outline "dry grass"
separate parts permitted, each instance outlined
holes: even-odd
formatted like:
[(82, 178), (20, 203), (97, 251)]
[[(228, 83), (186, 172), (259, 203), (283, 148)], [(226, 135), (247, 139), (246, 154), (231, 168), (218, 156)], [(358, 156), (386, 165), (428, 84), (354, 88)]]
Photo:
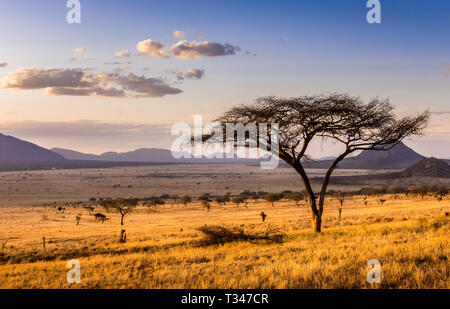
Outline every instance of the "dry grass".
[[(142, 207), (124, 219), (129, 242), (123, 244), (119, 243), (120, 219), (117, 214), (106, 214), (112, 218), (101, 225), (81, 207), (67, 209), (63, 215), (51, 207), (3, 208), (0, 220), (0, 244), (7, 240), (5, 247), (0, 253), (0, 288), (371, 288), (366, 281), (367, 268), (366, 264), (369, 259), (378, 259), (382, 264), (382, 282), (372, 288), (449, 288), (450, 269), (449, 254), (450, 217), (448, 216), (450, 200), (439, 202), (429, 198), (423, 199), (402, 197), (395, 199), (385, 197), (388, 201), (381, 207), (373, 197), (365, 207), (361, 196), (345, 201), (341, 225), (337, 219), (337, 201), (328, 201), (324, 221), (324, 232), (318, 235), (310, 231), (310, 222), (308, 210), (288, 202), (279, 202), (273, 207), (264, 202), (250, 203), (247, 208), (232, 205), (220, 206), (213, 204), (209, 213), (199, 204), (172, 207), (166, 206), (152, 213)], [(197, 229), (205, 225), (235, 226), (251, 235), (270, 230), (278, 230), (288, 235), (283, 242), (227, 242), (217, 245), (198, 245), (202, 235)], [(82, 266), (82, 283), (70, 286), (66, 281), (66, 261), (73, 258), (79, 259)], [(263, 224), (259, 215), (263, 211), (269, 216)], [(75, 217), (82, 212), (81, 224), (77, 227)], [(41, 248), (44, 235), (47, 241), (46, 249)]]

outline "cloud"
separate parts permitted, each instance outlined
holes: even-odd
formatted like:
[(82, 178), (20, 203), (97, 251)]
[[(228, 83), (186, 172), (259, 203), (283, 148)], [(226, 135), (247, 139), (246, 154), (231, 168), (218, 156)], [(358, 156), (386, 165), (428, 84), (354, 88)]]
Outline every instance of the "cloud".
[(73, 53), (73, 57), (69, 60), (71, 61), (74, 61), (83, 59), (87, 59), (87, 48), (81, 47), (80, 48), (76, 48)]
[(450, 111), (431, 111), (431, 114), (436, 115), (445, 115), (450, 114)]
[(7, 63), (6, 62), (0, 61), (0, 67), (6, 67), (7, 65)]
[(115, 73), (119, 73), (124, 72), (129, 70), (129, 67), (125, 66), (118, 66), (120, 67), (116, 67), (114, 70)]
[(104, 62), (105, 65), (120, 65), (123, 63), (119, 62)]
[(237, 46), (235, 46), (228, 44), (223, 44), (215, 42), (205, 41), (202, 42), (198, 41), (194, 41), (190, 42), (186, 40), (182, 40), (175, 44), (170, 48), (172, 52), (176, 58), (185, 59), (198, 59), (204, 57), (212, 57), (229, 55), (233, 55), (241, 49)]
[(164, 51), (164, 47), (166, 46), (157, 41), (150, 39), (146, 39), (148, 40), (144, 40), (137, 43), (136, 48), (139, 53), (139, 54), (149, 56), (151, 57), (168, 58), (170, 57), (170, 54), (166, 51)]
[(115, 53), (115, 57), (118, 58), (127, 58), (131, 57), (131, 53), (127, 50), (121, 50), (123, 51), (119, 51)]
[(204, 34), (200, 32), (200, 33), (197, 34), (197, 37), (201, 39), (202, 38), (204, 37)]
[(51, 95), (93, 96), (100, 97), (126, 97), (130, 98), (149, 97), (160, 97), (171, 94), (177, 94), (183, 91), (169, 85), (161, 78), (148, 78), (144, 76), (138, 76), (132, 73), (126, 75), (122, 75), (115, 73), (104, 73), (94, 74), (82, 69), (50, 69), (22, 68), (17, 71), (8, 74), (5, 80), (1, 85), (2, 88), (21, 89), (45, 89), (45, 93)]
[(204, 76), (205, 70), (203, 69), (188, 69), (186, 73), (184, 75), (185, 78), (192, 79), (200, 79)]
[(84, 78), (90, 74), (80, 69), (48, 69), (26, 68), (20, 68), (20, 69), (7, 75), (6, 80), (2, 83), (2, 88), (25, 89), (36, 89), (50, 87), (71, 87), (69, 88), (88, 87), (93, 85)]
[(175, 30), (173, 33), (173, 36), (176, 38), (181, 39), (185, 37), (185, 33), (184, 32), (179, 30)]
[(49, 148), (58, 147), (71, 149), (76, 145), (78, 151), (88, 151), (101, 152), (114, 150), (117, 151), (124, 151), (131, 150), (143, 147), (158, 147), (169, 148), (174, 137), (170, 134), (172, 125), (166, 124), (157, 125), (142, 123), (119, 123), (103, 122), (91, 120), (65, 121), (24, 121), (8, 123), (2, 122), (0, 126), (1, 133), (9, 134), (28, 141), (34, 142), (41, 146)]
[(185, 72), (181, 72), (174, 70), (164, 70), (161, 72), (168, 74), (176, 75), (176, 76), (178, 80), (191, 79), (200, 79), (204, 76), (205, 72), (205, 70), (203, 69), (189, 69)]
[(446, 65), (442, 67), (442, 71), (447, 75), (449, 75), (450, 73), (450, 64)]

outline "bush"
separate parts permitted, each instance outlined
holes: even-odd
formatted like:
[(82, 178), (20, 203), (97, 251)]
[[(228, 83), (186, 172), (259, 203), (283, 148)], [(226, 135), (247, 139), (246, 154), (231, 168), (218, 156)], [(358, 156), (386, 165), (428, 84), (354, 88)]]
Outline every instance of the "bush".
[(281, 194), (273, 193), (269, 193), (264, 196), (264, 199), (268, 202), (270, 202), (274, 207), (274, 202), (275, 202), (279, 201), (282, 197), (282, 195)]
[(286, 238), (286, 234), (275, 230), (270, 230), (263, 232), (247, 233), (246, 234), (242, 228), (236, 227), (227, 228), (222, 226), (214, 225), (210, 226), (206, 225), (197, 229), (205, 235), (205, 239), (201, 243), (206, 245), (215, 244), (223, 244), (228, 242), (241, 241), (247, 241), (251, 242), (262, 241), (267, 241), (271, 242), (280, 243)]

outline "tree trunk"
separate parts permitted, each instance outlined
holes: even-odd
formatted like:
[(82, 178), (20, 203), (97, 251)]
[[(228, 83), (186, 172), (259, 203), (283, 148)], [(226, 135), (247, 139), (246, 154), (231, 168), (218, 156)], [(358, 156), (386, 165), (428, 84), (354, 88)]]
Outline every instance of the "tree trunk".
[(322, 220), (321, 215), (317, 215), (313, 214), (312, 220), (313, 228), (316, 233), (320, 233), (321, 231), (321, 226)]
[(121, 218), (121, 223), (122, 227), (124, 224), (123, 219), (124, 221), (124, 215), (122, 215)]

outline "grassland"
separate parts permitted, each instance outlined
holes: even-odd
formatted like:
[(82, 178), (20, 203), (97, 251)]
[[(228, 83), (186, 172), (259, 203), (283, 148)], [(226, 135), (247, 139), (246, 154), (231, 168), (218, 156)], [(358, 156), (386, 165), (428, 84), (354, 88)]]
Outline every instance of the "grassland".
[[(192, 195), (197, 196), (207, 192), (218, 194), (224, 194), (228, 192), (235, 194), (239, 193), (246, 189), (254, 191), (280, 192), (284, 190), (300, 191), (304, 189), (298, 174), (292, 168), (280, 168), (269, 170), (262, 170), (259, 165), (251, 166), (232, 164), (185, 164), (183, 165), (159, 165), (136, 167), (127, 167), (96, 169), (86, 169), (6, 172), (0, 173), (0, 206), (31, 206), (78, 201), (85, 201), (91, 197), (140, 197), (167, 194)], [(370, 173), (364, 170), (336, 170), (335, 175), (358, 175)], [(361, 188), (357, 184), (337, 187), (332, 185), (329, 189), (354, 190)], [(325, 170), (308, 170), (308, 174), (312, 177), (324, 176)], [(319, 184), (314, 184), (316, 189), (320, 189)]]
[[(62, 214), (52, 207), (9, 207), (1, 209), (0, 226), (0, 243), (6, 243), (0, 255), (0, 288), (450, 288), (449, 240), (450, 230), (450, 202), (448, 198), (440, 202), (430, 197), (421, 198), (401, 196), (384, 196), (387, 201), (381, 206), (376, 202), (380, 197), (369, 198), (368, 205), (364, 205), (363, 197), (355, 196), (345, 201), (341, 222), (338, 221), (337, 200), (327, 200), (323, 233), (315, 234), (310, 229), (309, 211), (304, 205), (298, 206), (291, 202), (277, 202), (274, 207), (263, 201), (249, 202), (247, 208), (229, 203), (224, 206), (213, 203), (209, 212), (199, 204), (164, 206), (154, 211), (141, 207), (125, 218), (125, 227), (120, 226), (120, 216), (114, 213), (106, 213), (111, 219), (102, 224), (81, 207), (69, 208)], [(196, 228), (205, 225), (239, 226), (247, 232), (275, 229), (285, 232), (287, 237), (283, 243), (255, 242), (232, 242), (219, 245), (205, 245), (200, 242), (203, 236)], [(69, 259), (78, 259), (81, 263), (81, 283), (70, 285), (66, 282), (66, 264)], [(382, 265), (381, 283), (370, 285), (366, 281), (368, 259), (378, 259)], [(128, 239), (127, 243), (118, 243), (121, 228), (126, 228)], [(269, 216), (263, 223), (259, 215), (263, 211)], [(75, 217), (82, 213), (80, 225), (76, 226)], [(42, 237), (46, 237), (46, 249), (42, 249)]]

